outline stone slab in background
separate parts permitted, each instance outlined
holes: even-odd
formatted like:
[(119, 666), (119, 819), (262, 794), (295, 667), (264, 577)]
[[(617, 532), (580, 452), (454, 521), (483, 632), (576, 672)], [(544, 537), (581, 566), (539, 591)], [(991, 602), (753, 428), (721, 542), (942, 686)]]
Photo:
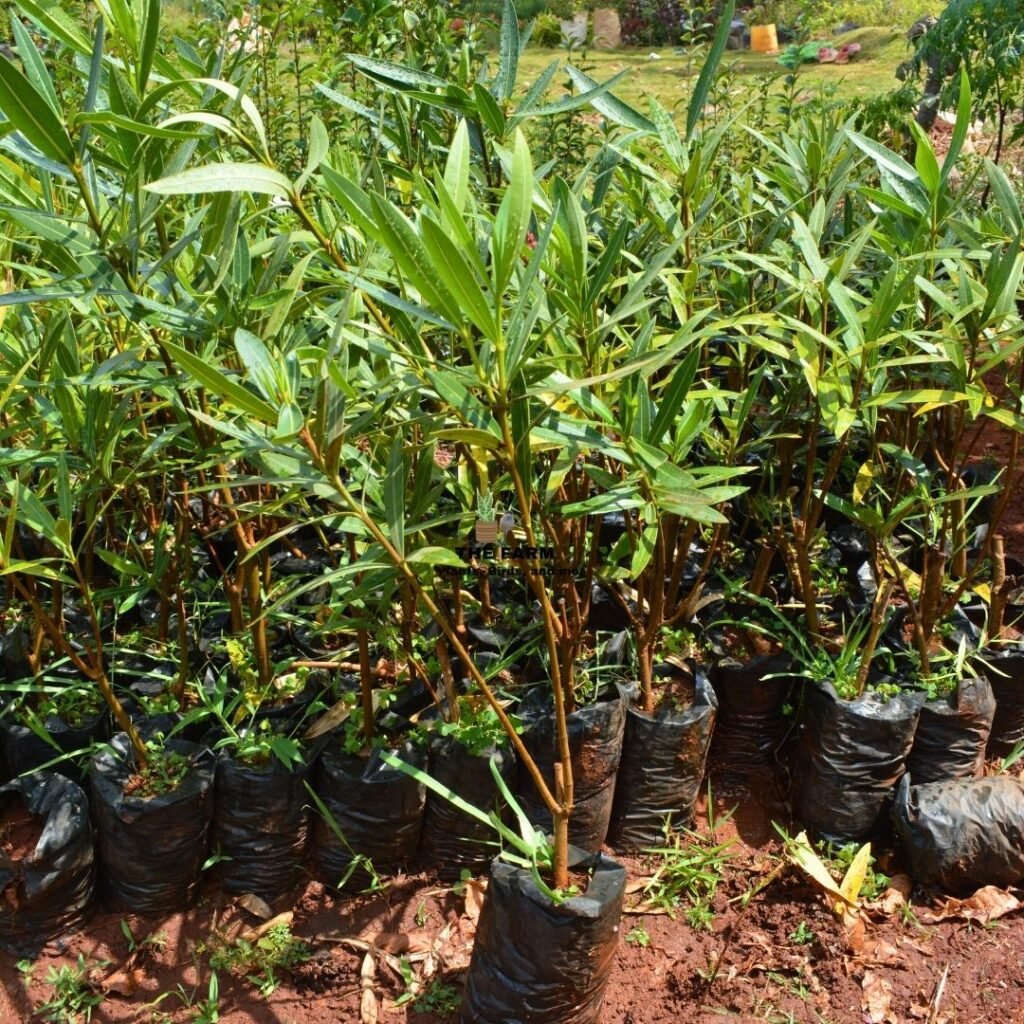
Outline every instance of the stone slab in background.
[(593, 39), (594, 47), (598, 49), (613, 49), (621, 46), (621, 26), (618, 12), (611, 8), (596, 8), (593, 13)]

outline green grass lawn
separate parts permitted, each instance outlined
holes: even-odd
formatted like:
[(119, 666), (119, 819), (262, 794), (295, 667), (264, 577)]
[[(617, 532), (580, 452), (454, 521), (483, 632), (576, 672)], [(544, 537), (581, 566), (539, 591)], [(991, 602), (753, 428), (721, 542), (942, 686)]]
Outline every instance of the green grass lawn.
[[(641, 111), (646, 110), (648, 97), (653, 97), (669, 109), (686, 103), (692, 82), (700, 71), (702, 56), (677, 48), (665, 48), (654, 51), (637, 49), (587, 52), (585, 61), (577, 54), (572, 60), (583, 67), (595, 80), (603, 81), (624, 70), (628, 72), (614, 94)], [(903, 31), (889, 28), (862, 28), (834, 38), (840, 43), (860, 42), (862, 51), (848, 64), (804, 65), (799, 72), (799, 93), (813, 93), (834, 85), (836, 97), (844, 99), (882, 94), (896, 88), (895, 68), (909, 56), (910, 49)], [(727, 51), (722, 65), (741, 95), (751, 92), (758, 76), (780, 75), (774, 89), (781, 89), (781, 77), (787, 73), (774, 55), (755, 54), (748, 51)], [(531, 47), (525, 51), (520, 67), (520, 85), (525, 91), (551, 61), (566, 56), (564, 51)], [(557, 98), (563, 89), (560, 83), (551, 89), (551, 99)]]

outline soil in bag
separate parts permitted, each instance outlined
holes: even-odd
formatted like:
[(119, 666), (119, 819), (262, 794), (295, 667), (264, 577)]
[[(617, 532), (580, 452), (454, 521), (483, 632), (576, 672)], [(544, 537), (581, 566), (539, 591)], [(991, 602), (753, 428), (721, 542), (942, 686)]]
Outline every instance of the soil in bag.
[(806, 686), (800, 739), (794, 765), (793, 809), (796, 819), (815, 836), (840, 843), (864, 841), (884, 825), (888, 799), (904, 771), (906, 759), (912, 746), (923, 699), (922, 694), (906, 692), (887, 698), (869, 690), (854, 700), (841, 700), (830, 683), (824, 682)]
[[(662, 840), (666, 820), (683, 827), (690, 822), (703, 777), (718, 704), (714, 691), (704, 673), (696, 668), (685, 681), (691, 690), (686, 701), (677, 700), (673, 692), (663, 695), (661, 706), (651, 715), (633, 706), (627, 709), (622, 755), (618, 771), (608, 841), (615, 849), (634, 850), (653, 845)], [(656, 674), (679, 673), (673, 666), (660, 666)]]
[[(0, 735), (7, 764), (12, 777), (32, 772), (62, 756), (79, 750), (85, 751), (95, 743), (109, 738), (111, 716), (105, 709), (85, 717), (72, 726), (57, 715), (47, 715), (40, 721), (50, 739), (46, 740), (17, 718), (13, 708), (8, 707), (0, 721)], [(84, 773), (74, 759), (66, 759), (53, 766), (53, 770), (77, 782), (83, 781)]]
[(213, 810), (215, 762), (208, 750), (184, 740), (169, 739), (165, 748), (188, 760), (191, 766), (174, 788), (148, 797), (133, 785), (138, 778), (130, 742), (123, 732), (111, 739), (110, 747), (95, 755), (90, 768), (91, 795), (100, 865), (100, 892), (112, 905), (143, 914), (174, 912), (191, 904), (197, 895), (201, 870), (207, 853), (209, 828)]
[[(621, 756), (627, 701), (632, 699), (634, 689), (614, 685), (602, 688), (595, 703), (577, 709), (567, 716), (567, 725), (574, 792), (574, 806), (569, 825), (569, 842), (585, 852), (596, 852), (605, 841), (610, 821), (617, 773)], [(537, 764), (548, 787), (554, 792), (554, 765), (557, 759), (557, 740), (550, 691), (545, 688), (539, 688), (520, 705), (520, 717), (524, 726), (522, 741)], [(520, 798), (524, 811), (535, 826), (550, 832), (552, 825), (551, 817), (528, 773), (520, 772)]]
[(996, 705), (992, 690), (987, 679), (982, 676), (959, 680), (957, 687), (946, 694), (923, 704), (911, 752), (907, 760), (907, 770), (915, 785), (978, 776), (983, 772), (985, 752), (992, 726)]
[(894, 826), (911, 867), (911, 875), (917, 883), (936, 886), (951, 893), (969, 892), (986, 885), (1005, 887), (1024, 881), (1024, 780), (1003, 776), (948, 781), (917, 786), (909, 775), (904, 777), (898, 789), (893, 811)]
[(0, 871), (0, 948), (12, 955), (34, 957), (49, 940), (84, 923), (93, 909), (95, 882), (93, 838), (86, 795), (76, 783), (59, 774), (46, 772), (15, 779), (0, 788), (0, 850), (3, 854)]
[(251, 892), (271, 902), (297, 884), (305, 853), (310, 821), (309, 796), (305, 783), (309, 776), (309, 765), (300, 763), (289, 770), (274, 757), (265, 765), (249, 765), (223, 755), (217, 763), (214, 815), (211, 836), (213, 846), (229, 859), (219, 865), (218, 874), (223, 888), (230, 892)]
[(537, 888), (529, 871), (496, 859), (491, 866), (490, 880), (477, 928), (461, 1011), (461, 1024), (598, 1024), (603, 998), (615, 957), (626, 877), (625, 869), (601, 854), (577, 863), (577, 869), (593, 873), (580, 881), (581, 894), (555, 905)]
[[(313, 857), (317, 872), (327, 883), (353, 889), (365, 888), (376, 875), (392, 874), (412, 861), (417, 848), (426, 800), (425, 786), (398, 769), (390, 767), (382, 758), (382, 749), (374, 749), (368, 756), (348, 755), (338, 746), (329, 746), (321, 756), (317, 772), (316, 790), (328, 813), (329, 820), (317, 812), (314, 821)], [(426, 770), (426, 752), (411, 741), (389, 751), (413, 766)]]
[(991, 648), (985, 652), (984, 657), (989, 667), (988, 676), (996, 704), (992, 727), (987, 747), (987, 754), (991, 757), (1004, 757), (1010, 754), (1018, 743), (1024, 742), (1024, 649), (1009, 647), (996, 651)]
[[(441, 880), (457, 880), (464, 868), (475, 874), (484, 871), (496, 853), (496, 836), (493, 828), (466, 814), (445, 798), (432, 792), (428, 794), (421, 834), (418, 859), (426, 868), (435, 870)], [(472, 805), (485, 812), (496, 810), (500, 815), (507, 812), (491, 771), (489, 760), (493, 758), (509, 790), (515, 791), (519, 767), (514, 752), (507, 746), (491, 746), (482, 751), (472, 751), (454, 737), (434, 736), (428, 747), (429, 775)]]

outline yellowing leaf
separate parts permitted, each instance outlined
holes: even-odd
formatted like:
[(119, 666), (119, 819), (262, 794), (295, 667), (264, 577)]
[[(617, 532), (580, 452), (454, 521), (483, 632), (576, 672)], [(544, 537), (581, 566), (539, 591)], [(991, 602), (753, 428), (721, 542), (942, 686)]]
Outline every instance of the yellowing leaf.
[(862, 503), (873, 480), (874, 476), (874, 469), (871, 462), (865, 462), (859, 469), (856, 475), (853, 488), (852, 497), (854, 506)]
[(988, 583), (980, 583), (972, 588), (974, 593), (977, 595), (987, 604), (991, 604), (991, 590)]
[(848, 906), (853, 907), (858, 904), (858, 897), (869, 867), (871, 851), (871, 843), (866, 843), (858, 850), (845, 874), (840, 889), (845, 899), (836, 903), (833, 911), (839, 915), (843, 914)]
[(787, 855), (791, 861), (803, 871), (828, 894), (845, 906), (849, 904), (846, 896), (831, 875), (826, 866), (814, 851), (805, 832), (801, 833), (787, 845)]

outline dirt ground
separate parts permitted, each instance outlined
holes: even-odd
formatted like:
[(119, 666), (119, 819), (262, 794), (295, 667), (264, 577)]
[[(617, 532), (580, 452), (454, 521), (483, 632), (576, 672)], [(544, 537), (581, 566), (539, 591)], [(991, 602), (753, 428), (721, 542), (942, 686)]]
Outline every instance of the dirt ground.
[[(719, 819), (731, 808), (732, 816), (713, 830), (715, 843), (731, 842), (709, 930), (694, 930), (682, 914), (626, 913), (602, 1020), (606, 1024), (718, 1024), (722, 1021), (815, 1024), (1005, 1024), (1024, 1021), (1024, 919), (1018, 911), (986, 924), (960, 916), (933, 922), (946, 901), (937, 894), (914, 891), (906, 904), (899, 892), (901, 866), (890, 851), (879, 851), (878, 867), (895, 878), (891, 887), (863, 910), (863, 924), (851, 935), (832, 911), (821, 890), (790, 865), (743, 908), (737, 898), (781, 865), (779, 838), (771, 823), (779, 806), (741, 791), (720, 793), (715, 802)], [(308, 944), (309, 959), (292, 969), (274, 972), (279, 985), (267, 996), (240, 970), (219, 969), (218, 1016), (202, 1016), (209, 993), (210, 956), (218, 934), (236, 940), (241, 929), (257, 929), (262, 919), (209, 883), (194, 910), (159, 919), (100, 913), (84, 932), (47, 947), (27, 978), (11, 957), (0, 956), (0, 1022), (68, 1019), (31, 1015), (55, 993), (46, 977), (52, 968), (85, 959), (95, 985), (87, 990), (106, 995), (91, 1017), (94, 1022), (161, 1024), (359, 1024), (362, 999), (373, 998), (380, 1022), (452, 1022), (471, 949), (483, 883), (455, 891), (426, 875), (398, 877), (384, 894), (344, 897), (311, 880), (270, 911), (292, 913), (292, 933)], [(654, 861), (621, 857), (633, 883), (650, 876)], [(136, 940), (158, 936), (132, 959), (123, 921)], [(358, 940), (377, 945), (379, 952), (368, 959)], [(643, 896), (634, 892), (626, 902), (635, 905)]]

